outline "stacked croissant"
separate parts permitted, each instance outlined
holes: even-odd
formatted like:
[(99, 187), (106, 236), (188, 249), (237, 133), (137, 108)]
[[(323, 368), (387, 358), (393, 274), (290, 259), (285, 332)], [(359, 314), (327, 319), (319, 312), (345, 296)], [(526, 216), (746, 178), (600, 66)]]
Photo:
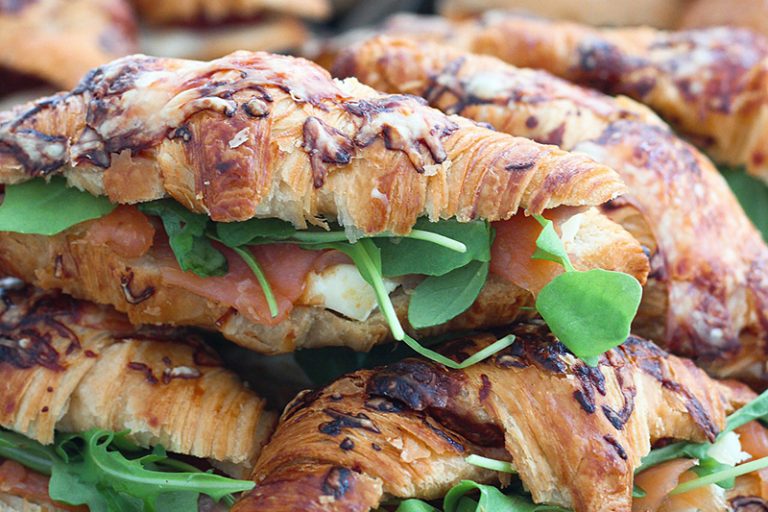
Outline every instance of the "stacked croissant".
[[(768, 428), (768, 331), (768, 247), (710, 158), (768, 182), (768, 39), (747, 30), (727, 27), (673, 32), (648, 28), (601, 28), (498, 12), (467, 18), (398, 16), (379, 28), (314, 45), (316, 60), (244, 50), (206, 61), (132, 54), (92, 68), (69, 90), (10, 107), (0, 117), (0, 511), (453, 512), (567, 510), (579, 512), (768, 511)], [(301, 7), (257, 2), (180, 2), (161, 6), (141, 1), (136, 6), (158, 19), (228, 18)], [(54, 9), (54, 0), (0, 6), (0, 27), (23, 27), (35, 38), (32, 9)], [(308, 388), (294, 395), (295, 381)]]

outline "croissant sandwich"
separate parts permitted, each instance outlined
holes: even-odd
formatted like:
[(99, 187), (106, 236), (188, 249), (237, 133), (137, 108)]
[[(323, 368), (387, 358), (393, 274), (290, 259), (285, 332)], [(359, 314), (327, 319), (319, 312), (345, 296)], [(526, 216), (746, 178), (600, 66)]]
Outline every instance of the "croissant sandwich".
[[(219, 331), (235, 342), (264, 353), (280, 353), (304, 347), (342, 344), (362, 351), (385, 339), (506, 323), (533, 306), (534, 296), (565, 269), (555, 261), (570, 259), (570, 269), (624, 272), (643, 283), (650, 264), (640, 245), (629, 233), (595, 209), (625, 191), (616, 172), (585, 157), (494, 131), (463, 118), (443, 114), (411, 96), (381, 94), (353, 80), (333, 80), (322, 68), (302, 59), (242, 51), (208, 63), (136, 56), (94, 70), (76, 89), (0, 114), (0, 180), (7, 185), (0, 213), (0, 270), (38, 286), (118, 308), (135, 324), (189, 325)], [(553, 221), (564, 246), (563, 254), (532, 259), (543, 224)]]
[[(695, 480), (690, 453), (697, 449), (700, 464), (717, 457), (725, 468), (751, 456), (739, 442), (760, 439), (747, 433), (748, 428), (765, 435), (751, 413), (768, 397), (757, 398), (744, 384), (712, 380), (689, 361), (669, 355), (650, 342), (633, 336), (601, 357), (599, 364), (590, 368), (574, 358), (538, 321), (529, 321), (496, 332), (457, 339), (441, 347), (441, 353), (459, 360), (502, 337), (513, 336), (515, 343), (482, 362), (463, 370), (452, 370), (432, 361), (408, 358), (392, 365), (348, 374), (320, 390), (302, 393), (284, 410), (276, 432), (259, 457), (253, 475), (257, 485), (238, 502), (232, 511), (368, 511), (397, 499), (418, 498), (431, 501), (446, 496), (446, 510), (455, 510), (456, 495), (473, 488), (483, 489), (478, 510), (519, 510), (511, 506), (517, 498), (505, 497), (486, 484), (498, 484), (500, 475), (507, 490), (514, 490), (517, 477), (536, 503), (561, 506), (576, 511), (683, 510), (681, 498), (701, 500), (692, 509), (726, 511), (724, 490), (706, 484), (689, 493), (666, 496), (681, 481)], [(633, 481), (647, 486), (634, 492), (646, 496), (633, 505)], [(686, 467), (667, 479), (670, 465)], [(430, 507), (409, 509), (404, 501), (398, 510), (435, 510)], [(664, 492), (665, 479), (675, 482)]]
[(534, 0), (439, 0), (438, 5), (438, 12), (446, 16), (458, 18), (479, 14), (490, 10), (507, 9), (522, 13), (533, 14), (547, 18), (568, 20), (595, 25), (622, 26), (627, 25), (648, 25), (661, 28), (671, 28), (676, 25), (685, 7), (692, 3), (700, 3), (696, 0), (641, 0), (635, 2), (614, 2), (607, 0), (551, 0), (544, 2), (538, 2)]
[(39, 0), (35, 1), (13, 1), (0, 3), (0, 95), (36, 85), (47, 84), (63, 88), (73, 88), (91, 68), (136, 51), (136, 27), (130, 7), (124, 0)]
[[(193, 334), (162, 329), (135, 330), (124, 316), (107, 307), (76, 301), (61, 294), (42, 291), (16, 284), (13, 288), (3, 288), (0, 321), (0, 428), (0, 511), (4, 503), (11, 510), (23, 509), (13, 500), (20, 498), (46, 506), (51, 504), (47, 484), (69, 505), (87, 504), (96, 511), (99, 499), (69, 488), (76, 485), (107, 488), (141, 498), (161, 483), (166, 471), (180, 470), (203, 488), (236, 484), (222, 476), (202, 473), (189, 477), (188, 472), (214, 467), (236, 477), (246, 476), (275, 424), (275, 415), (265, 409), (265, 402), (245, 387), (235, 374), (223, 368), (220, 359)], [(173, 492), (194, 491), (194, 499), (202, 491), (177, 485), (183, 478), (177, 475), (171, 477)], [(150, 479), (149, 489), (129, 485), (130, 477)], [(148, 457), (144, 469), (134, 462), (139, 455)], [(163, 449), (186, 458), (168, 458)], [(80, 480), (71, 480), (73, 472)], [(153, 496), (162, 500), (170, 496)]]
[(691, 357), (716, 376), (745, 378), (764, 388), (768, 382), (766, 314), (768, 248), (741, 208), (725, 181), (707, 158), (672, 134), (668, 127), (646, 108), (625, 97), (612, 98), (568, 83), (541, 71), (515, 68), (495, 58), (466, 53), (437, 44), (379, 37), (353, 47), (340, 56), (334, 69), (340, 76), (353, 76), (381, 90), (419, 95), (441, 110), (491, 124), (498, 130), (588, 154), (599, 162), (615, 168), (630, 188), (628, 194), (603, 206), (605, 213), (628, 229), (650, 252), (651, 272), (644, 290), (644, 300), (634, 324), (634, 331), (659, 342), (675, 353)]
[(385, 32), (441, 42), (476, 53), (493, 55), (515, 66), (544, 69), (560, 77), (610, 93), (627, 95), (650, 106), (719, 163), (736, 166), (740, 165), (759, 178), (768, 181), (768, 159), (763, 146), (768, 127), (764, 121), (768, 107), (767, 65), (768, 41), (763, 36), (745, 29), (722, 27), (674, 32), (660, 31), (646, 27), (634, 28), (599, 29), (568, 22), (543, 20), (494, 10), (478, 19), (455, 22), (435, 17), (400, 16), (386, 27)]

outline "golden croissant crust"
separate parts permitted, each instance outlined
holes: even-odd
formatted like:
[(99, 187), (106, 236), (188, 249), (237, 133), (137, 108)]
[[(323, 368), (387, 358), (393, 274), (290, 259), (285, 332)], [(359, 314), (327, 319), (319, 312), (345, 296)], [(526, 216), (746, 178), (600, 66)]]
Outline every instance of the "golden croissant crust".
[(432, 17), (427, 24), (417, 17), (401, 17), (384, 30), (422, 39), (436, 40), (476, 53), (493, 55), (517, 66), (544, 69), (563, 78), (613, 94), (624, 94), (647, 104), (716, 160), (728, 165), (745, 165), (749, 171), (768, 182), (768, 154), (762, 146), (768, 134), (768, 125), (765, 121), (768, 110), (768, 41), (760, 35), (743, 29), (724, 27), (673, 32), (655, 30), (647, 27), (635, 28), (600, 29), (563, 21), (552, 21), (494, 11), (477, 20), (455, 22)]
[[(557, 504), (579, 511), (600, 510), (631, 510), (633, 471), (657, 439), (667, 438), (700, 441), (713, 440), (724, 424), (726, 414), (755, 395), (743, 385), (714, 382), (689, 361), (670, 356), (648, 341), (633, 337), (601, 358), (599, 366), (592, 369), (570, 355), (541, 323), (533, 321), (508, 328), (497, 334), (515, 334), (517, 340), (508, 348), (465, 370), (451, 370), (430, 361), (407, 359), (383, 368), (359, 371), (343, 377), (323, 389), (299, 395), (284, 411), (276, 432), (258, 459), (253, 475), (258, 486), (235, 506), (234, 512), (293, 510), (330, 511), (364, 511), (376, 508), (384, 496), (438, 498), (462, 478), (492, 483), (497, 474), (466, 463), (466, 455), (479, 454), (512, 462), (536, 501)], [(491, 334), (451, 341), (442, 349), (457, 361), (496, 340)]]
[[(72, 88), (92, 68), (136, 51), (136, 28), (130, 8), (124, 0), (24, 0), (4, 3), (5, 7), (0, 6), (0, 71), (4, 68), (16, 73), (37, 78), (63, 88)], [(0, 82), (0, 89), (9, 86)]]
[(383, 95), (353, 80), (335, 81), (324, 70), (306, 60), (263, 53), (240, 52), (209, 63), (135, 56), (116, 61), (91, 72), (76, 89), (0, 115), (0, 183), (11, 183), (63, 173), (71, 183), (94, 194), (106, 194), (113, 202), (132, 203), (170, 196), (194, 211), (207, 213), (216, 221), (240, 221), (255, 217), (279, 217), (301, 227), (333, 220), (361, 233), (408, 233), (417, 217), (498, 220), (508, 218), (521, 208), (534, 213), (561, 205), (597, 205), (615, 197), (625, 190), (616, 173), (579, 155), (493, 131), (459, 117), (445, 115), (413, 97)]
[(196, 22), (209, 23), (254, 19), (251, 23), (256, 24), (260, 22), (259, 17), (266, 12), (278, 13), (317, 19), (326, 18), (331, 12), (331, 4), (326, 0), (303, 0), (299, 2), (281, 2), (277, 0), (219, 0), (215, 1), (201, 0), (177, 0), (170, 2), (154, 2), (150, 0), (131, 0), (142, 19), (150, 22), (163, 24)]
[(110, 309), (72, 300), (64, 295), (39, 291), (28, 287), (20, 290), (3, 289), (3, 309), (0, 313), (0, 372), (3, 376), (0, 386), (0, 425), (46, 444), (53, 441), (54, 429), (78, 432), (94, 428), (118, 431), (129, 429), (134, 440), (144, 446), (162, 443), (169, 451), (250, 467), (272, 429), (276, 417), (265, 409), (265, 402), (245, 387), (235, 374), (223, 368), (217, 356), (192, 334), (161, 329), (135, 330), (124, 316)]
[(501, 131), (559, 145), (564, 149), (580, 151), (617, 170), (630, 188), (629, 194), (606, 205), (604, 211), (636, 236), (650, 251), (652, 267), (641, 308), (634, 327), (637, 332), (661, 343), (675, 353), (693, 358), (713, 374), (757, 381), (762, 388), (768, 380), (768, 367), (765, 354), (768, 347), (768, 248), (711, 162), (691, 146), (673, 135), (665, 124), (643, 106), (623, 97), (613, 98), (568, 83), (544, 72), (516, 68), (495, 58), (470, 54), (438, 44), (376, 37), (340, 55), (335, 69), (341, 75), (354, 74), (361, 80), (383, 90), (425, 96), (432, 106), (492, 125)]

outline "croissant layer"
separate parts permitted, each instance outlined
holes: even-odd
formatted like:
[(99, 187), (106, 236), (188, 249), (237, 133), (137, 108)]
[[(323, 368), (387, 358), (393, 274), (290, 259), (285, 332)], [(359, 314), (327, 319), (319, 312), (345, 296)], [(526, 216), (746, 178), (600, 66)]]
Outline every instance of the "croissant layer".
[(62, 173), (72, 184), (118, 203), (133, 203), (171, 196), (192, 210), (209, 214), (215, 221), (241, 221), (256, 217), (277, 217), (292, 222), (298, 227), (334, 220), (356, 233), (408, 233), (418, 217), (498, 220), (508, 218), (521, 208), (533, 213), (561, 205), (581, 206), (601, 204), (625, 191), (615, 172), (585, 157), (493, 131), (456, 116), (447, 116), (411, 96), (383, 95), (353, 80), (334, 81), (324, 70), (306, 60), (263, 53), (240, 52), (208, 63), (137, 56), (121, 59), (91, 72), (76, 89), (0, 115), (0, 182), (8, 184)]
[(654, 441), (663, 438), (711, 441), (723, 426), (727, 412), (755, 395), (744, 386), (713, 381), (690, 362), (667, 354), (648, 341), (632, 337), (621, 346), (605, 354), (597, 368), (589, 368), (567, 353), (540, 322), (517, 324), (496, 333), (455, 340), (441, 349), (458, 361), (494, 341), (502, 334), (515, 334), (514, 344), (483, 362), (462, 370), (451, 370), (430, 361), (408, 359), (383, 368), (354, 372), (322, 389), (300, 395), (284, 411), (277, 430), (259, 458), (253, 476), (258, 485), (235, 506), (235, 512), (292, 510), (363, 511), (377, 507), (383, 496), (438, 498), (461, 479), (492, 483), (496, 474), (465, 462), (466, 455), (478, 454), (512, 462), (536, 501), (582, 510), (631, 510), (633, 472)]
[(661, 31), (646, 27), (602, 29), (561, 21), (552, 21), (502, 12), (491, 12), (480, 18), (466, 21), (451, 21), (439, 18), (397, 17), (384, 31), (425, 40), (437, 41), (476, 53), (493, 55), (513, 65), (543, 69), (563, 78), (613, 94), (624, 94), (649, 105), (688, 138), (720, 163), (731, 165), (745, 165), (749, 172), (768, 181), (768, 159), (762, 144), (768, 132), (768, 72), (768, 40), (761, 35), (744, 29), (724, 27), (682, 31)]
[(4, 289), (0, 319), (3, 343), (0, 347), (0, 370), (3, 376), (0, 386), (0, 425), (45, 444), (52, 442), (55, 430), (79, 432), (94, 428), (116, 431), (130, 430), (130, 437), (142, 446), (161, 444), (173, 452), (213, 459), (237, 471), (250, 467), (274, 426), (274, 415), (265, 409), (265, 402), (245, 387), (235, 374), (223, 368), (217, 356), (192, 334), (161, 329), (135, 330), (124, 316), (110, 309), (72, 300), (64, 295), (26, 288), (14, 290)]
[(602, 207), (605, 213), (624, 226), (649, 250), (652, 270), (644, 291), (644, 300), (634, 326), (635, 331), (665, 345), (670, 351), (693, 358), (716, 376), (745, 378), (764, 388), (768, 379), (765, 353), (768, 342), (766, 298), (768, 249), (716, 168), (699, 151), (672, 134), (668, 127), (645, 107), (625, 97), (612, 98), (563, 81), (543, 71), (516, 68), (495, 58), (463, 52), (443, 45), (382, 37), (366, 41), (340, 55), (335, 70), (340, 75), (351, 74), (379, 89), (423, 96), (435, 107), (492, 125), (501, 131), (559, 145), (564, 149), (582, 152), (617, 170), (630, 189), (628, 194)]

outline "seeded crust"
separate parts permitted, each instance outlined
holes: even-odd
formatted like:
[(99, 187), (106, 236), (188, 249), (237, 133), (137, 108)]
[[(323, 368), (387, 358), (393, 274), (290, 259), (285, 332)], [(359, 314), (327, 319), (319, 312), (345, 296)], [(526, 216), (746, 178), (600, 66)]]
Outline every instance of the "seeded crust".
[(531, 321), (488, 334), (452, 341), (439, 350), (459, 361), (509, 332), (517, 337), (510, 347), (465, 370), (451, 370), (431, 361), (408, 359), (383, 368), (354, 372), (317, 391), (303, 392), (285, 409), (276, 432), (259, 457), (252, 476), (258, 485), (233, 508), (233, 512), (270, 512), (296, 510), (365, 511), (377, 508), (383, 497), (437, 499), (462, 479), (495, 484), (498, 474), (467, 463), (464, 458), (472, 453), (512, 462), (535, 501), (560, 505), (578, 511), (631, 510), (633, 473), (656, 440), (664, 438), (697, 441), (713, 440), (725, 423), (725, 415), (755, 396), (745, 385), (713, 381), (689, 361), (670, 356), (650, 342), (633, 337), (603, 356), (597, 369), (588, 367), (565, 350), (541, 323)]
[(36, 291), (29, 287), (21, 290), (4, 290), (1, 321), (0, 371), (3, 377), (0, 387), (0, 425), (45, 444), (52, 443), (54, 431), (81, 432), (95, 427), (113, 431), (130, 430), (132, 439), (144, 447), (161, 443), (171, 452), (212, 459), (238, 475), (250, 467), (272, 430), (275, 416), (265, 409), (265, 402), (245, 387), (235, 374), (223, 368), (219, 358), (190, 333), (133, 328), (124, 316), (110, 309), (76, 301), (56, 293)]
[[(0, 75), (7, 71), (39, 79), (61, 88), (72, 88), (92, 68), (136, 51), (136, 28), (129, 5), (123, 0), (22, 0), (4, 3), (5, 7), (0, 6)], [(0, 79), (0, 89), (7, 87), (4, 79)]]
[[(178, 0), (170, 2), (157, 2), (150, 0), (131, 0), (141, 18), (151, 23), (164, 24), (199, 22), (213, 24), (224, 21), (239, 20), (247, 20), (264, 14), (264, 12), (285, 14), (314, 19), (324, 19), (331, 14), (331, 6), (328, 0), (304, 0), (297, 2), (283, 2), (276, 0), (219, 0), (215, 1), (201, 0)], [(253, 23), (259, 23), (257, 18)]]
[(623, 94), (647, 104), (699, 147), (721, 164), (746, 166), (749, 172), (768, 182), (768, 156), (763, 143), (768, 136), (768, 39), (745, 29), (724, 27), (682, 31), (660, 31), (646, 27), (634, 28), (600, 29), (563, 21), (551, 21), (495, 11), (476, 19), (456, 22), (435, 17), (399, 16), (382, 29), (391, 34), (441, 42), (470, 52), (492, 55), (516, 66), (543, 69), (568, 80), (613, 94)]
[(715, 376), (746, 379), (761, 387), (768, 385), (768, 248), (711, 162), (697, 150), (674, 135), (669, 128), (645, 107), (625, 97), (613, 98), (563, 81), (543, 71), (516, 68), (492, 57), (472, 54), (432, 43), (382, 37), (366, 41), (341, 54), (334, 68), (340, 76), (354, 75), (373, 86), (389, 92), (408, 93), (424, 96), (432, 106), (482, 122), (487, 122), (503, 132), (560, 145), (563, 149), (583, 152), (616, 170), (629, 186), (628, 194), (603, 206), (603, 211), (635, 236), (647, 248), (651, 261), (651, 271), (633, 330), (658, 342), (674, 353), (693, 358)]
[(0, 115), (0, 183), (13, 183), (63, 173), (70, 183), (119, 203), (133, 203), (171, 196), (194, 211), (207, 213), (216, 221), (240, 221), (255, 217), (278, 217), (302, 227), (335, 219), (354, 233), (408, 233), (418, 217), (498, 220), (508, 218), (521, 208), (533, 214), (561, 205), (588, 206), (601, 204), (621, 194), (625, 188), (614, 171), (585, 157), (493, 131), (456, 116), (447, 116), (410, 97), (380, 94), (354, 80), (334, 81), (324, 70), (306, 60), (263, 53), (240, 52), (208, 63), (134, 56), (95, 70), (74, 90)]
[[(232, 341), (255, 351), (272, 354), (290, 352), (297, 349), (334, 345), (347, 346), (360, 351), (368, 350), (377, 343), (391, 339), (391, 333), (383, 316), (377, 311), (364, 322), (352, 320), (320, 307), (297, 306), (286, 320), (274, 326), (267, 326), (228, 306), (190, 291), (165, 278), (163, 264), (154, 248), (140, 258), (126, 259), (105, 244), (95, 242), (86, 236), (88, 226), (87, 222), (54, 236), (0, 233), (0, 270), (45, 289), (58, 289), (79, 298), (110, 305), (126, 313), (133, 324), (191, 325), (220, 332)], [(601, 268), (629, 273), (643, 283), (648, 272), (648, 260), (638, 242), (626, 231), (592, 208), (584, 213), (580, 227), (573, 240), (566, 245), (575, 266), (580, 269)], [(487, 283), (474, 305), (465, 313), (446, 324), (420, 333), (425, 334), (505, 324), (520, 315), (522, 306), (532, 306), (532, 293), (490, 273)], [(407, 326), (408, 295), (400, 289), (391, 296), (402, 322)]]

